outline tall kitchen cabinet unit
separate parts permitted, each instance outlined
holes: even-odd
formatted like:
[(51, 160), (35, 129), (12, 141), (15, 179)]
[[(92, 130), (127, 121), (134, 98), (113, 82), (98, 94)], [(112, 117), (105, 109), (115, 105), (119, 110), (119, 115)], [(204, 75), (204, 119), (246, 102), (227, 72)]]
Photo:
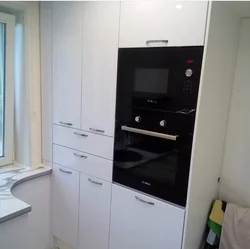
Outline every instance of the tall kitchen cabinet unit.
[[(47, 47), (43, 50), (52, 61), (53, 101), (53, 120), (51, 124), (54, 137), (46, 140), (53, 142), (53, 161), (54, 165), (53, 180), (53, 234), (74, 248), (109, 249), (122, 248), (127, 245), (130, 249), (139, 248), (146, 249), (153, 245), (160, 248), (170, 247), (174, 249), (198, 249), (201, 242), (211, 200), (218, 195), (218, 178), (220, 174), (227, 123), (227, 115), (229, 109), (235, 57), (233, 51), (237, 51), (237, 23), (222, 3), (153, 1), (94, 2), (65, 2), (41, 3), (42, 6), (52, 6), (41, 10), (49, 12), (41, 14), (44, 29), (42, 33)], [(204, 45), (204, 54), (197, 110), (190, 173), (188, 195), (186, 208), (181, 208), (147, 195), (112, 183), (112, 170), (114, 122), (115, 113), (114, 109), (118, 42), (120, 47), (181, 46)], [(42, 75), (49, 77), (45, 70)], [(52, 44), (50, 48), (49, 36)], [(42, 99), (46, 99), (46, 93)], [(146, 202), (138, 201), (138, 198)], [(170, 226), (174, 224), (172, 231)], [(143, 230), (139, 229), (143, 224)]]
[(53, 86), (53, 230), (53, 234), (67, 244), (75, 248), (108, 249), (111, 192), (112, 166), (114, 136), (116, 80), (118, 49), (120, 2), (53, 2), (52, 7), (51, 19), (52, 31), (52, 64)]
[[(119, 48), (128, 48), (141, 47), (150, 49), (151, 47), (196, 46), (203, 46), (205, 36), (208, 2), (189, 2), (153, 1), (121, 1), (119, 40)], [(178, 206), (173, 205), (144, 194), (113, 184), (112, 188), (110, 230), (110, 249), (127, 249), (125, 248), (135, 249), (139, 248), (146, 249), (156, 248), (161, 249), (169, 248), (174, 249), (182, 249), (182, 240), (186, 209)]]

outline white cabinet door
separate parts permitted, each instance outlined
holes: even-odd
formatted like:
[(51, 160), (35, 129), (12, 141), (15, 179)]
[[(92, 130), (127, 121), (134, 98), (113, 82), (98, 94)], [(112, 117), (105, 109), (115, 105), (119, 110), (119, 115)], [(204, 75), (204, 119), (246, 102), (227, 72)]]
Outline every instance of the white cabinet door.
[(82, 129), (88, 131), (110, 136), (114, 136), (115, 108), (116, 84), (117, 63), (118, 43), (119, 15), (120, 2), (83, 2), (83, 43), (82, 66)]
[(53, 235), (54, 235), (73, 247), (77, 247), (78, 231), (78, 220), (79, 198), (79, 172), (54, 164), (53, 167), (53, 221)]
[(139, 193), (113, 184), (112, 189), (111, 216), (110, 239), (110, 249), (139, 249), (150, 249), (154, 248), (161, 249), (180, 249), (181, 247), (184, 218), (184, 210)]
[(120, 32), (119, 47), (136, 47), (159, 46), (182, 46), (203, 45), (204, 41), (205, 30), (207, 11), (207, 2), (189, 1), (185, 2), (173, 1), (122, 1), (121, 5)]
[(80, 209), (79, 232), (79, 249), (108, 249), (109, 235), (110, 207), (111, 189), (111, 183), (106, 182), (97, 178), (83, 174), (81, 174), (80, 187)]
[(80, 2), (54, 2), (52, 7), (52, 60), (53, 94), (53, 121), (54, 123), (68, 126), (76, 128), (80, 128), (81, 116), (81, 59), (82, 37), (82, 14)]

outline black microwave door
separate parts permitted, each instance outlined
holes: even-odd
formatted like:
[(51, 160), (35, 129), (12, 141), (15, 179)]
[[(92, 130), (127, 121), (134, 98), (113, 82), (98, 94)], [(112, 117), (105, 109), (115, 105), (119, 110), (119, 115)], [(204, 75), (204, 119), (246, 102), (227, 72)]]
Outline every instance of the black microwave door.
[(133, 99), (132, 102), (134, 106), (143, 107), (150, 109), (164, 110), (166, 106), (170, 106), (175, 96), (175, 84), (172, 84), (173, 80), (173, 71), (175, 62), (173, 61), (175, 60), (173, 55), (172, 50), (160, 50), (156, 48), (152, 49), (144, 49), (141, 56), (136, 65), (134, 63), (132, 75), (133, 81), (133, 96), (132, 94)]
[(160, 109), (164, 110), (167, 106), (171, 106), (171, 102), (175, 100), (177, 84), (174, 84), (174, 70), (176, 62), (173, 51), (168, 49), (150, 48), (133, 48), (127, 49), (119, 49), (118, 67), (117, 104), (121, 104), (128, 107), (134, 106), (151, 109)]

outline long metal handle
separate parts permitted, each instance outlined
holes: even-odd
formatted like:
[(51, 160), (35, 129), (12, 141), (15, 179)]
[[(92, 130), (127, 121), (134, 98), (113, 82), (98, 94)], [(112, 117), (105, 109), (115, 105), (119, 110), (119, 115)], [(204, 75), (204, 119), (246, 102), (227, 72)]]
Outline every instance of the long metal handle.
[(89, 130), (92, 131), (100, 133), (105, 133), (105, 130), (95, 129), (90, 127)]
[(68, 174), (72, 174), (72, 172), (68, 171), (66, 171), (60, 168), (59, 170), (64, 173)]
[(121, 129), (125, 131), (141, 134), (150, 136), (155, 137), (161, 138), (169, 140), (176, 141), (178, 137), (178, 135), (172, 135), (161, 133), (145, 130), (140, 129), (126, 126), (121, 126)]
[(81, 133), (77, 132), (74, 132), (74, 134), (80, 136), (84, 137), (88, 137), (88, 135), (86, 134)]
[(154, 205), (154, 202), (147, 201), (142, 199), (137, 196), (135, 196), (135, 199), (143, 203), (151, 205)]
[(87, 156), (85, 155), (81, 155), (74, 152), (73, 154), (77, 157), (83, 158), (87, 159)]
[(90, 178), (88, 178), (88, 182), (89, 181), (92, 183), (99, 185), (103, 185), (103, 183), (102, 182), (98, 182), (93, 180)]
[(73, 124), (72, 123), (64, 122), (60, 121), (59, 123), (62, 125), (73, 126)]
[(152, 44), (159, 44), (157, 45), (163, 44), (167, 45), (168, 44), (168, 40), (147, 40), (146, 43), (147, 46), (150, 46)]

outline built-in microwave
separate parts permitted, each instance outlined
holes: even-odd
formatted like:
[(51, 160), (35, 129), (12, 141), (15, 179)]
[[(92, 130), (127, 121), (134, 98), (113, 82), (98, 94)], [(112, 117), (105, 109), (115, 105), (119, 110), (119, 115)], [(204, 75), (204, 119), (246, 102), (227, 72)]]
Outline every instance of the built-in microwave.
[(197, 100), (201, 67), (203, 51), (203, 47), (195, 46), (197, 47), (184, 47), (138, 48), (119, 48), (118, 68), (117, 91), (117, 104), (119, 104), (141, 108), (150, 109), (161, 111), (166, 111), (175, 112), (184, 109), (191, 109), (195, 108)]

